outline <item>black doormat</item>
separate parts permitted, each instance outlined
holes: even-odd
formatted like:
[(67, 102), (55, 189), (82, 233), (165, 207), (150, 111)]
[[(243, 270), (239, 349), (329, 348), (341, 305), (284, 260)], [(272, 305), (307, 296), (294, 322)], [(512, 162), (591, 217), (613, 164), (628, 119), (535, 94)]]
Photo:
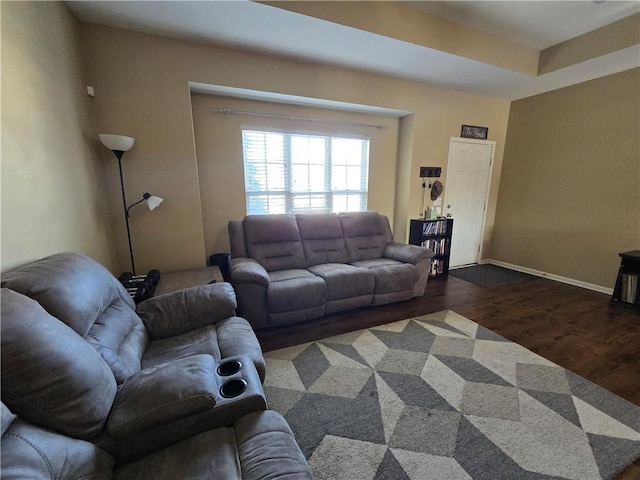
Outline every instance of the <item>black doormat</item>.
[(450, 270), (449, 275), (453, 276), (478, 285), (488, 288), (493, 288), (518, 283), (535, 279), (535, 276), (509, 269), (490, 264), (477, 265)]

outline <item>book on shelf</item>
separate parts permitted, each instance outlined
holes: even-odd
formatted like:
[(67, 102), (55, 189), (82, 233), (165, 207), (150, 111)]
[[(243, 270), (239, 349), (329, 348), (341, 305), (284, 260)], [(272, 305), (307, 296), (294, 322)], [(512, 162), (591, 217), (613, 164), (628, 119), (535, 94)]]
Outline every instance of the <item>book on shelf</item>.
[(638, 303), (638, 286), (640, 274), (624, 273), (621, 275), (620, 298), (621, 301), (631, 303)]
[(442, 220), (426, 221), (423, 224), (423, 235), (439, 235), (447, 233), (447, 223), (446, 218)]
[(421, 242), (421, 246), (429, 249), (436, 255), (444, 255), (446, 251), (447, 241), (446, 237), (441, 239), (427, 239)]
[(439, 259), (434, 259), (436, 260), (432, 260), (429, 275), (432, 276), (436, 275), (441, 274), (444, 272), (444, 263), (443, 261)]

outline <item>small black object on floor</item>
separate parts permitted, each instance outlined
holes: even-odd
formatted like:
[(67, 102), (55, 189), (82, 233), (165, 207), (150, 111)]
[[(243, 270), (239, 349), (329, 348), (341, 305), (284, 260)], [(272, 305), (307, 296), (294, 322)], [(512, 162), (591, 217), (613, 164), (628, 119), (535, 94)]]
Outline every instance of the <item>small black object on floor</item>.
[(449, 275), (454, 276), (463, 280), (488, 288), (494, 288), (518, 283), (535, 279), (535, 276), (490, 264), (484, 264), (480, 265), (475, 265), (468, 267), (453, 269), (449, 270)]
[(147, 274), (135, 275), (131, 272), (125, 272), (120, 275), (118, 279), (123, 285), (134, 301), (137, 304), (153, 296), (156, 287), (160, 278), (160, 272), (156, 269), (152, 269)]

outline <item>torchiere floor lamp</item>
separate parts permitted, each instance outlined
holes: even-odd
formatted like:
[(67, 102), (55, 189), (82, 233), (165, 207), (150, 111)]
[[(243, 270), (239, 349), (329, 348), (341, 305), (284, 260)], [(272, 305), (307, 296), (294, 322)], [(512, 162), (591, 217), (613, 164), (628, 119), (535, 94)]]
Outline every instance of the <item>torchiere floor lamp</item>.
[(124, 185), (121, 160), (124, 153), (132, 147), (134, 143), (134, 138), (126, 136), (109, 134), (99, 134), (100, 141), (114, 153), (118, 160), (122, 198), (125, 217), (127, 234), (132, 271), (133, 275), (136, 275), (135, 265), (130, 233), (129, 218), (129, 212), (130, 208), (146, 200), (148, 208), (151, 210), (155, 209), (164, 199), (145, 192), (142, 199), (134, 203), (127, 207)]

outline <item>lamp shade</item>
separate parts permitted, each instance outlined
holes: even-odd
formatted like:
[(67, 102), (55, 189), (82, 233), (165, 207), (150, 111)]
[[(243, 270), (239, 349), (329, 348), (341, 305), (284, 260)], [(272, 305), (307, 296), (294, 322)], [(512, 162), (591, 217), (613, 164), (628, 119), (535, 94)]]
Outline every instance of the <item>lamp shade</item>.
[(107, 134), (99, 134), (99, 137), (102, 143), (108, 148), (113, 151), (119, 151), (124, 152), (129, 150), (133, 146), (135, 139), (131, 137), (119, 135)]
[(160, 205), (160, 203), (164, 200), (160, 197), (156, 196), (149, 196), (146, 200), (147, 205), (149, 209), (149, 210), (153, 210)]

